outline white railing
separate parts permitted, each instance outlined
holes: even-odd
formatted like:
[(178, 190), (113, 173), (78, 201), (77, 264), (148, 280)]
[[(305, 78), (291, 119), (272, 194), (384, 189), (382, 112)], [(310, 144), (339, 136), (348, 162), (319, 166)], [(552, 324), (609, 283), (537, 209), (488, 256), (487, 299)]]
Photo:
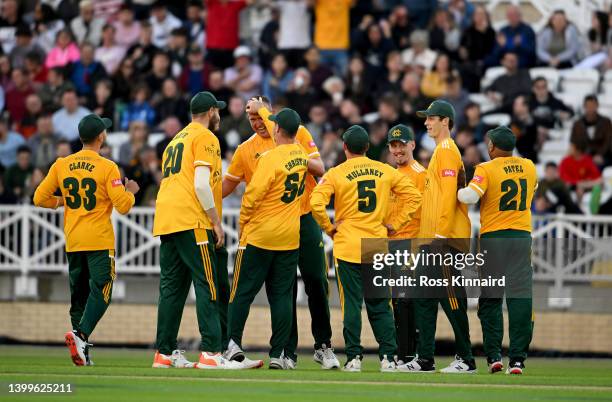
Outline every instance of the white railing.
[[(533, 252), (534, 280), (553, 284), (553, 295), (563, 295), (564, 284), (596, 281), (612, 282), (612, 269), (593, 269), (595, 265), (608, 264), (612, 266), (612, 250), (610, 239), (612, 235), (612, 216), (558, 215), (533, 216)], [(17, 273), (16, 294), (23, 288), (26, 295), (32, 292), (27, 281), (42, 272), (65, 272), (67, 263), (64, 251), (63, 211), (42, 209), (27, 205), (4, 206), (0, 207), (0, 271)], [(152, 237), (154, 208), (136, 207), (127, 215), (112, 214), (116, 238), (117, 272), (123, 274), (157, 274), (159, 270), (159, 239)], [(238, 241), (238, 209), (224, 209), (223, 221), (229, 257), (228, 269), (231, 274)], [(478, 213), (470, 215), (474, 227), (473, 234), (478, 233)], [(326, 252), (331, 256), (332, 241), (324, 235)]]
[[(0, 205), (0, 271), (19, 272), (23, 274), (42, 272), (56, 272), (65, 270), (67, 262), (64, 251), (65, 243), (63, 231), (63, 209), (51, 210), (38, 208), (28, 205)], [(152, 236), (154, 209), (149, 207), (134, 207), (127, 216), (113, 213), (112, 218), (116, 241), (116, 265), (118, 273), (131, 274), (144, 274), (159, 273), (159, 239)], [(223, 209), (223, 224), (226, 237), (226, 245), (230, 257), (229, 264), (230, 274), (233, 270), (233, 263), (238, 245), (238, 231), (239, 209)], [(332, 246), (331, 240), (325, 235), (325, 251), (331, 254)]]

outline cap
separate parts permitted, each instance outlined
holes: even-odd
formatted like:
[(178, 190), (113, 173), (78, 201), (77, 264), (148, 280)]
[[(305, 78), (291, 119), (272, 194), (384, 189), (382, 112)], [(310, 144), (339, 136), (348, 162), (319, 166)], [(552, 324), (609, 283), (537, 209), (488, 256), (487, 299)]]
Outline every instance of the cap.
[(236, 47), (233, 52), (233, 57), (236, 58), (244, 56), (251, 57), (252, 55), (250, 48), (247, 46), (242, 45), (237, 47)]
[(510, 152), (514, 149), (516, 142), (516, 137), (510, 128), (503, 126), (499, 126), (495, 128), (488, 131), (487, 134), (490, 140), (495, 147), (500, 149), (504, 151)]
[(293, 135), (297, 132), (301, 121), (300, 117), (298, 113), (292, 109), (288, 108), (284, 108), (277, 113), (269, 116), (268, 115), (268, 120), (272, 121), (276, 123), (283, 129)]
[(423, 118), (430, 116), (448, 117), (450, 120), (455, 121), (455, 111), (453, 106), (449, 103), (445, 101), (441, 100), (434, 100), (429, 106), (426, 110), (417, 111), (417, 116)]
[(398, 124), (390, 129), (388, 132), (388, 143), (395, 141), (400, 141), (404, 143), (415, 140), (415, 136), (413, 130), (407, 126), (402, 124)]
[(192, 115), (197, 114), (204, 113), (214, 107), (220, 109), (226, 108), (226, 102), (222, 101), (218, 101), (215, 96), (211, 93), (207, 91), (197, 93), (191, 100), (190, 105), (190, 110)]
[(342, 139), (349, 149), (349, 151), (362, 152), (369, 143), (369, 136), (366, 130), (362, 126), (358, 125), (354, 125), (349, 127), (342, 136)]
[(112, 126), (112, 121), (107, 118), (102, 118), (95, 114), (89, 114), (82, 118), (78, 125), (79, 136), (82, 140), (89, 141), (93, 139), (105, 130)]

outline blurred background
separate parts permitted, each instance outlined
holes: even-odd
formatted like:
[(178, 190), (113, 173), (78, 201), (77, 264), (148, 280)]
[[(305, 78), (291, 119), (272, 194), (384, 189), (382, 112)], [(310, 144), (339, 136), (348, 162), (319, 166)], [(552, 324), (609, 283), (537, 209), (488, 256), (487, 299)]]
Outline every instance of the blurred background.
[[(386, 130), (399, 122), (412, 126), (417, 136), (416, 159), (426, 167), (434, 147), (415, 112), (439, 97), (453, 104), (458, 114), (452, 134), (462, 154), (469, 181), (477, 164), (488, 159), (485, 142), (488, 128), (501, 124), (508, 125), (517, 137), (517, 153), (536, 162), (541, 183), (533, 205), (536, 326), (532, 347), (543, 352), (606, 354), (612, 350), (612, 309), (611, 305), (612, 259), (609, 237), (612, 231), (612, 8), (609, 0), (468, 1), (464, 0), (208, 0), (204, 1), (98, 0), (4, 0), (0, 1), (0, 321), (0, 342), (60, 343), (69, 323), (67, 311), (69, 299), (62, 227), (62, 211), (43, 211), (31, 207), (31, 195), (55, 159), (79, 150), (77, 122), (91, 111), (114, 121), (103, 155), (116, 161), (126, 176), (139, 182), (138, 207), (125, 217), (113, 216), (117, 240), (117, 280), (113, 293), (113, 304), (95, 332), (95, 343), (151, 346), (154, 340), (158, 278), (158, 241), (151, 237), (154, 202), (161, 178), (160, 159), (166, 144), (189, 121), (188, 104), (191, 95), (206, 89), (227, 102), (218, 134), (226, 167), (236, 147), (253, 133), (243, 109), (249, 97), (262, 94), (271, 99), (274, 108), (294, 107), (312, 134), (327, 168), (344, 161), (340, 136), (349, 125), (362, 124), (370, 133), (369, 157), (391, 163), (386, 148)], [(265, 296), (259, 295), (246, 327), (246, 347), (266, 347), (271, 332)], [(223, 200), (231, 275), (236, 244), (236, 226), (242, 191)], [(342, 347), (341, 322), (333, 274), (329, 273), (335, 346)], [(188, 344), (198, 337), (191, 298), (179, 336)], [(304, 292), (300, 285), (299, 323), (309, 323)], [(474, 344), (482, 340), (473, 304), (470, 319)], [(310, 348), (312, 341), (308, 324), (300, 326), (300, 346)], [(451, 329), (442, 317), (439, 323), (440, 342), (452, 339)], [(369, 326), (364, 326), (364, 345), (375, 345)], [(478, 235), (478, 211), (471, 211), (474, 237)]]

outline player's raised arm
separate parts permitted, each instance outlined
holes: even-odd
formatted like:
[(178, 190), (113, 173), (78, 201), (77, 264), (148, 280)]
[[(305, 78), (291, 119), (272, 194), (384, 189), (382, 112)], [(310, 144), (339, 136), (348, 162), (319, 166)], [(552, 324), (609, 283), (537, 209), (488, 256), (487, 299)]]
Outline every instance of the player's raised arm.
[(125, 186), (123, 182), (122, 182), (120, 173), (117, 165), (114, 165), (111, 170), (106, 179), (107, 192), (114, 208), (121, 214), (126, 215), (133, 206), (135, 202), (134, 194), (138, 192), (139, 188), (137, 182), (126, 179)]
[(35, 191), (33, 199), (34, 205), (45, 208), (56, 209), (63, 204), (63, 197), (53, 196), (58, 187), (58, 180), (56, 167), (57, 161), (51, 167), (47, 175), (39, 185)]
[(329, 235), (334, 229), (334, 225), (332, 224), (326, 211), (326, 206), (329, 204), (331, 197), (334, 193), (334, 188), (333, 183), (330, 178), (330, 173), (328, 172), (314, 189), (310, 200), (312, 211), (312, 215), (321, 228)]
[(394, 175), (391, 190), (396, 197), (395, 201), (402, 206), (398, 211), (400, 213), (390, 218), (388, 222), (394, 230), (396, 230), (404, 226), (411, 220), (414, 213), (418, 210), (421, 205), (422, 200), (422, 196), (412, 180), (408, 177), (394, 170)]
[(242, 152), (239, 146), (234, 153), (232, 159), (224, 176), (222, 183), (222, 197), (224, 198), (231, 194), (235, 189), (241, 181), (243, 181), (245, 177), (243, 161), (241, 156)]
[(275, 123), (269, 120), (268, 118), (272, 113), (265, 105), (262, 101), (258, 100), (251, 100), (248, 104), (249, 112), (254, 112), (258, 114), (262, 118), (267, 130), (268, 134), (273, 138)]
[(311, 134), (308, 129), (304, 126), (300, 126), (300, 127), (296, 136), (296, 139), (304, 149), (308, 157), (308, 171), (312, 176), (319, 177), (323, 176), (325, 173), (325, 167), (320, 155), (318, 148)]
[(275, 168), (265, 156), (265, 154), (261, 156), (256, 169), (250, 182), (247, 186), (243, 196), (240, 214), (240, 228), (243, 228), (250, 221), (257, 206), (273, 184)]

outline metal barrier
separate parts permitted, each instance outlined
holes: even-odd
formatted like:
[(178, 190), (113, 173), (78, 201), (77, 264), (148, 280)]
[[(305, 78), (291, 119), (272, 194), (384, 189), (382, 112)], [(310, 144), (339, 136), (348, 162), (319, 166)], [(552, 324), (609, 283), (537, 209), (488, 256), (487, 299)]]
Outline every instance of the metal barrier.
[[(581, 283), (593, 281), (612, 282), (612, 270), (593, 270), (596, 264), (612, 264), (612, 248), (609, 243), (612, 232), (612, 216), (558, 215), (533, 216), (533, 252), (534, 280), (555, 284), (553, 294), (562, 297), (564, 286), (570, 283)], [(64, 251), (63, 210), (46, 210), (27, 205), (1, 205), (0, 210), (0, 272), (11, 272), (16, 274), (15, 296), (36, 296), (34, 287), (36, 274), (47, 272), (65, 272), (67, 263)], [(159, 239), (152, 236), (154, 209), (149, 207), (136, 207), (127, 215), (113, 214), (112, 218), (116, 239), (117, 271), (121, 274), (157, 274), (159, 270)], [(239, 209), (224, 209), (223, 223), (226, 236), (226, 244), (229, 254), (228, 272), (233, 272), (233, 261), (237, 250)], [(470, 216), (474, 227), (473, 233), (477, 235), (479, 227), (479, 215), (473, 212)], [(324, 235), (326, 253), (331, 256), (333, 245), (331, 239)], [(330, 276), (335, 275), (331, 269)]]

